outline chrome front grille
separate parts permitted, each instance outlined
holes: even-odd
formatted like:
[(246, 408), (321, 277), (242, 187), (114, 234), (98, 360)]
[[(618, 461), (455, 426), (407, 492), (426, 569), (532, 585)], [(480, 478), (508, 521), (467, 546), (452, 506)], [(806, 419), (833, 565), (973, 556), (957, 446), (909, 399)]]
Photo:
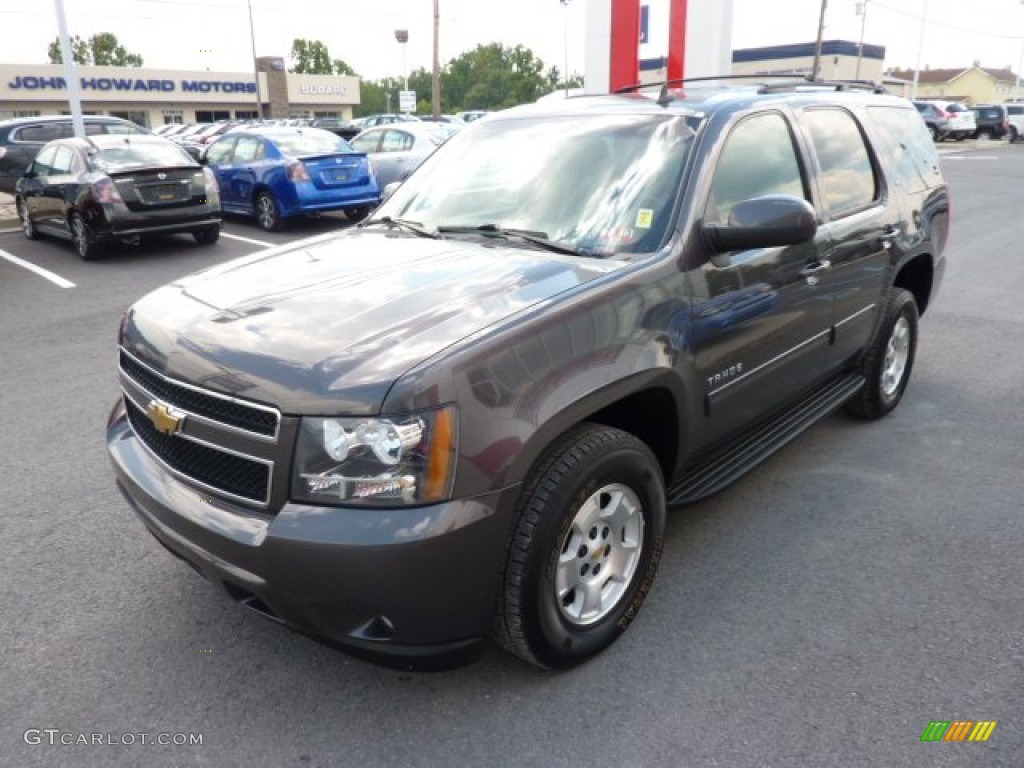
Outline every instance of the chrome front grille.
[(279, 412), (265, 406), (242, 402), (237, 399), (172, 380), (158, 373), (121, 350), (120, 355), (121, 372), (152, 395), (181, 409), (233, 427), (276, 439), (280, 418)]
[[(135, 358), (122, 349), (120, 353), (121, 383), (129, 422), (136, 436), (162, 464), (182, 479), (203, 489), (245, 504), (266, 507), (270, 504), (274, 473), (274, 461), (281, 420), (279, 412), (270, 407), (241, 400), (169, 378)], [(168, 407), (181, 416), (180, 423), (172, 430), (158, 428), (150, 414), (153, 406)]]

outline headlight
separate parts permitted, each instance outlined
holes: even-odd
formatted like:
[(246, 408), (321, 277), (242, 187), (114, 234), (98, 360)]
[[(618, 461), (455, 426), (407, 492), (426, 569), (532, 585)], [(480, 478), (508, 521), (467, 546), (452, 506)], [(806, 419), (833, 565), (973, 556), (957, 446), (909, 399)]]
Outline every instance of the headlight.
[(456, 414), (453, 405), (400, 418), (303, 418), (298, 437), (292, 485), (293, 501), (321, 504), (385, 506), (396, 506), (435, 503), (451, 497), (456, 451)]

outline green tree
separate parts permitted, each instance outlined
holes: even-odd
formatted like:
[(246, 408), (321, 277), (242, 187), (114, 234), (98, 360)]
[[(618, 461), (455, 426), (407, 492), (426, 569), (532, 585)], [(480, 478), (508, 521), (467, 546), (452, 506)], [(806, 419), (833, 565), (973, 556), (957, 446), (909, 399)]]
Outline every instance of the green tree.
[(326, 45), (320, 41), (309, 40), (298, 38), (293, 41), (291, 52), (293, 65), (289, 72), (301, 74), (331, 74), (333, 70), (331, 58)]
[(338, 75), (357, 76), (357, 74), (355, 70), (343, 60), (339, 59), (334, 59), (333, 61), (334, 73)]
[(327, 46), (322, 41), (297, 38), (293, 40), (290, 57), (293, 63), (290, 72), (300, 74), (333, 74), (357, 76), (356, 71), (342, 59), (332, 59)]
[[(89, 65), (92, 61), (91, 52), (88, 43), (77, 35), (73, 35), (70, 40), (73, 54), (73, 59), (76, 64), (83, 65)], [(48, 49), (49, 62), (52, 64), (59, 64), (63, 63), (63, 59), (58, 36), (51, 42)]]
[[(545, 68), (544, 62), (523, 46), (507, 47), (498, 43), (480, 46), (449, 61), (442, 71), (442, 111), (448, 113), (471, 109), (501, 109), (536, 100), (540, 96), (565, 87), (565, 76), (555, 67)], [(361, 84), (361, 103), (353, 110), (356, 117), (398, 109), (398, 93), (403, 87), (403, 79), (390, 77), (373, 82), (364, 80)], [(408, 88), (417, 94), (417, 112), (422, 115), (431, 112), (431, 73), (423, 67), (408, 73)], [(573, 74), (568, 83), (570, 88), (582, 86), (582, 77)]]
[[(144, 59), (138, 54), (129, 52), (124, 46), (120, 44), (116, 36), (111, 33), (104, 32), (93, 35), (86, 41), (76, 35), (72, 37), (71, 44), (75, 63), (82, 65), (141, 67)], [(48, 55), (51, 64), (59, 64), (63, 61), (58, 37), (48, 46)]]

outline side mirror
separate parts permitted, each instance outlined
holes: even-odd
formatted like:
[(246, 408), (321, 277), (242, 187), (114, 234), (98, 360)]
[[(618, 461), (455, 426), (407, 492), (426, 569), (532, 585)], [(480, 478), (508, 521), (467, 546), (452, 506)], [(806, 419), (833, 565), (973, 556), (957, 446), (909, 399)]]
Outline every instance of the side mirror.
[(32, 179), (36, 177), (36, 173), (31, 165), (22, 174), (23, 178)]
[(395, 192), (401, 185), (401, 181), (395, 181), (387, 184), (382, 192), (381, 203), (386, 202)]
[(792, 245), (810, 241), (817, 232), (817, 222), (814, 210), (806, 200), (790, 195), (774, 194), (744, 200), (733, 207), (727, 225), (707, 223), (701, 228), (705, 240), (715, 253), (723, 253), (731, 251)]

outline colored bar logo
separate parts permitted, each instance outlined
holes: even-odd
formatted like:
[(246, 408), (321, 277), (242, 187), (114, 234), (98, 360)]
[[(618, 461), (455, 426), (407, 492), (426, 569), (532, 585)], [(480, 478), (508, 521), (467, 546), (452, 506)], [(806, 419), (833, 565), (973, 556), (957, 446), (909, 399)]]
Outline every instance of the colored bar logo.
[(973, 742), (984, 742), (988, 740), (997, 725), (997, 721), (931, 721), (919, 740), (926, 742), (935, 742), (939, 741), (956, 742), (968, 741)]

